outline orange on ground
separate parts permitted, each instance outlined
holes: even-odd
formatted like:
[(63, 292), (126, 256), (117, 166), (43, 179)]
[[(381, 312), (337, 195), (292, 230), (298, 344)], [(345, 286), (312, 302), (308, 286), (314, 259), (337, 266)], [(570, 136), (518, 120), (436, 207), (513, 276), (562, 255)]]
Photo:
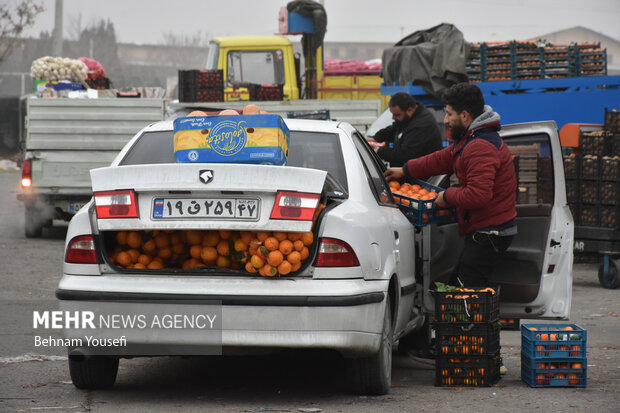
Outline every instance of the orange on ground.
[(288, 254), (287, 259), (292, 265), (294, 265), (300, 262), (301, 262), (301, 256), (300, 252), (296, 251), (292, 252), (293, 253)]
[(284, 257), (282, 253), (278, 250), (274, 250), (269, 253), (268, 258), (268, 264), (274, 267), (276, 267), (281, 264), (284, 259)]
[(281, 241), (280, 242), (278, 248), (281, 253), (285, 255), (288, 255), (293, 249), (293, 245), (294, 245), (290, 240), (286, 239), (285, 239)]
[(221, 256), (225, 256), (230, 255), (230, 247), (228, 241), (229, 240), (223, 239), (222, 241), (221, 239), (217, 245), (217, 251)]
[(267, 237), (263, 242), (264, 246), (270, 251), (273, 251), (277, 249), (279, 245), (279, 241), (274, 237)]

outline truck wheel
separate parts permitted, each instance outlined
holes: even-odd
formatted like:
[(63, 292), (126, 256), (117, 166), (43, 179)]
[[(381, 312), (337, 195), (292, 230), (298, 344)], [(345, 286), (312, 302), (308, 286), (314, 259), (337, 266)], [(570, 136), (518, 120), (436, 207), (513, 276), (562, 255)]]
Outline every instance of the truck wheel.
[(617, 289), (620, 285), (620, 278), (618, 273), (619, 265), (620, 260), (611, 259), (608, 255), (603, 255), (603, 262), (599, 265), (598, 275), (599, 281), (602, 287), (610, 289)]
[(43, 223), (40, 211), (38, 209), (31, 207), (26, 207), (25, 212), (25, 236), (28, 238), (37, 238), (41, 237), (42, 233)]
[(389, 296), (387, 296), (385, 310), (381, 340), (379, 351), (371, 357), (355, 359), (350, 360), (350, 369), (351, 379), (356, 393), (366, 395), (382, 395), (387, 394), (391, 386), (392, 355), (393, 337), (393, 330)]
[(426, 317), (426, 320), (420, 329), (412, 332), (400, 338), (398, 344), (398, 355), (406, 356), (412, 350), (421, 355), (430, 355), (431, 337), (431, 326), (429, 317)]
[(87, 358), (80, 356), (69, 356), (69, 368), (72, 381), (75, 387), (79, 389), (100, 389), (111, 388), (115, 382), (118, 370), (119, 362), (118, 358), (103, 356), (94, 356)]

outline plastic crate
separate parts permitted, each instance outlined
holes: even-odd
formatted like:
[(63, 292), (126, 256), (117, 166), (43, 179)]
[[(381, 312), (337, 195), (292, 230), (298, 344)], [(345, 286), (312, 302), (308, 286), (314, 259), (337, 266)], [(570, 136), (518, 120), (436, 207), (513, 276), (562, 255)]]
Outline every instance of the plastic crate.
[(605, 129), (612, 133), (620, 133), (620, 111), (614, 109), (612, 110), (605, 109), (605, 117), (604, 121)]
[(522, 344), (522, 355), (534, 360), (550, 358), (567, 358), (574, 359), (586, 357), (586, 351), (587, 331), (575, 324), (524, 324), (521, 326)]
[(579, 214), (578, 225), (583, 226), (598, 226), (599, 222), (599, 205), (587, 204), (580, 202), (579, 209)]
[(580, 166), (580, 157), (573, 155), (563, 156), (564, 165), (564, 169), (565, 177), (568, 178), (573, 179), (578, 177), (579, 170)]
[(249, 99), (252, 101), (278, 101), (283, 100), (283, 85), (279, 84), (250, 84), (246, 86), (249, 91)]
[(501, 379), (499, 371), (501, 363), (501, 357), (497, 354), (490, 356), (468, 357), (443, 356), (436, 358), (436, 386), (453, 386), (484, 387), (488, 387), (497, 383)]
[(501, 326), (499, 322), (494, 323), (436, 323), (432, 326), (435, 330), (436, 354), (443, 356), (449, 356), (453, 355), (466, 356), (492, 355), (497, 354), (500, 350), (500, 334)]
[(601, 180), (608, 181), (620, 181), (620, 156), (612, 156), (614, 157), (607, 156), (603, 156), (600, 160), (600, 176)]
[(599, 189), (599, 182), (595, 180), (580, 180), (580, 195), (581, 201), (587, 204), (597, 204), (600, 198)]
[[(607, 136), (606, 132), (601, 130), (602, 131), (583, 132), (580, 136), (580, 147), (583, 154), (588, 155), (593, 155), (600, 156), (607, 155), (608, 150), (607, 147)], [(597, 171), (597, 177), (598, 175), (598, 169)]]
[(534, 360), (523, 355), (521, 356), (521, 376), (523, 381), (532, 387), (586, 387), (587, 383), (587, 358), (582, 358), (576, 359), (554, 358), (540, 359)]
[(600, 204), (605, 205), (612, 206), (620, 204), (620, 192), (618, 187), (620, 183), (613, 181), (599, 181), (599, 190)]
[(620, 205), (613, 206), (609, 206), (601, 205), (599, 212), (599, 219), (598, 226), (602, 228), (616, 229), (620, 229)]
[(581, 177), (587, 179), (598, 179), (600, 171), (599, 169), (600, 165), (600, 160), (599, 156), (595, 155), (584, 155), (580, 161)]
[(110, 87), (110, 82), (109, 78), (93, 78), (91, 79), (87, 79), (86, 82), (88, 86), (92, 89), (102, 90), (109, 89)]
[[(397, 193), (393, 193), (394, 200), (399, 206), (403, 213), (413, 225), (420, 227), (426, 226), (432, 224), (443, 224), (456, 222), (456, 211), (454, 207), (444, 208), (434, 206), (434, 199), (423, 200)], [(419, 180), (414, 180), (417, 185), (429, 192), (434, 192), (439, 193), (445, 189), (440, 188)]]
[(576, 203), (580, 200), (579, 193), (580, 186), (579, 184), (579, 180), (573, 179), (568, 179), (565, 181), (566, 185), (566, 193), (567, 201), (570, 203)]
[(500, 319), (500, 323), (502, 331), (503, 330), (507, 330), (516, 331), (520, 329), (520, 319), (516, 318), (517, 319)]
[(461, 322), (490, 323), (499, 321), (499, 293), (484, 292), (480, 291), (468, 292), (433, 292), (435, 304), (435, 319), (437, 323), (448, 322)]

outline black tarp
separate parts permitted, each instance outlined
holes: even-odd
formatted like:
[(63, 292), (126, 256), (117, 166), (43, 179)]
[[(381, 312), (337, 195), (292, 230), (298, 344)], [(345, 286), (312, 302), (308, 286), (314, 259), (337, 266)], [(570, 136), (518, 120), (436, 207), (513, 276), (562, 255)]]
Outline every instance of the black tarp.
[(314, 29), (313, 34), (303, 34), (302, 39), (302, 44), (304, 48), (304, 55), (307, 55), (306, 44), (307, 46), (307, 35), (312, 37), (313, 50), (310, 52), (315, 52), (317, 48), (323, 44), (323, 40), (327, 29), (327, 16), (323, 5), (312, 0), (295, 0), (287, 3), (287, 11), (290, 13), (297, 13), (313, 19)]
[(408, 82), (421, 86), (429, 93), (436, 97), (440, 97), (443, 90), (454, 84), (468, 81), (466, 70), (466, 61), (469, 54), (470, 46), (464, 39), (463, 34), (454, 25), (443, 23), (429, 29), (414, 32), (402, 39), (392, 47), (384, 50), (382, 58), (384, 84), (393, 86), (396, 81), (400, 85), (404, 85)]

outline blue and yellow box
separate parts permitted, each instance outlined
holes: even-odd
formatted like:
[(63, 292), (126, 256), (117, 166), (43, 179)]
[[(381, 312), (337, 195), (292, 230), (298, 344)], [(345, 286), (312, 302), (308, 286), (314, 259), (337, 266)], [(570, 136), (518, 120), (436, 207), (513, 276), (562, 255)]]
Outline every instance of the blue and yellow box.
[(290, 131), (281, 116), (270, 114), (252, 114), (254, 115), (189, 117), (179, 118), (174, 121), (174, 154), (176, 162), (195, 163), (247, 163), (254, 164), (287, 165)]

